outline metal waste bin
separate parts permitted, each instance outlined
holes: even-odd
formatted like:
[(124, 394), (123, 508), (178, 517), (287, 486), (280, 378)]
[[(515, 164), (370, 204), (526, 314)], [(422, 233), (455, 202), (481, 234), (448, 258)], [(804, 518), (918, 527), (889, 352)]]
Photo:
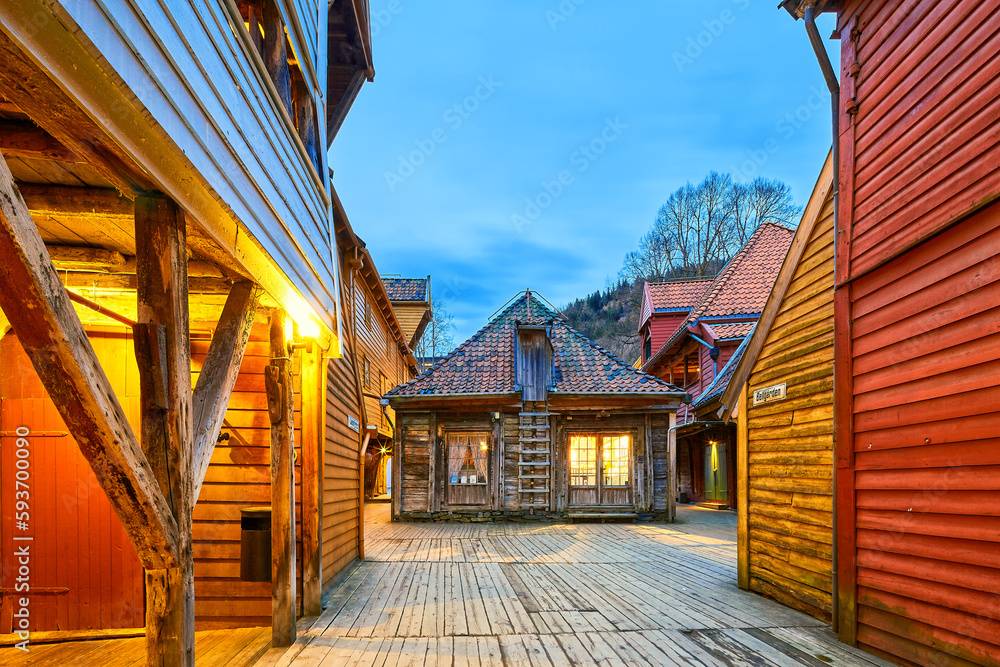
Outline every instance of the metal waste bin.
[(241, 509), (241, 567), (240, 576), (242, 581), (260, 582), (271, 581), (272, 570), (271, 565), (271, 506), (266, 507), (249, 507)]

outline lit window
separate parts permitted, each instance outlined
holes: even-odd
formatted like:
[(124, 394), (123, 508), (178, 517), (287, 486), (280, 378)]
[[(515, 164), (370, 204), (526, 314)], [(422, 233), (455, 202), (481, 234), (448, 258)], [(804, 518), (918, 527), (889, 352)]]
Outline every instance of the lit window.
[(572, 435), (570, 439), (570, 486), (596, 486), (597, 474), (597, 437), (592, 435)]

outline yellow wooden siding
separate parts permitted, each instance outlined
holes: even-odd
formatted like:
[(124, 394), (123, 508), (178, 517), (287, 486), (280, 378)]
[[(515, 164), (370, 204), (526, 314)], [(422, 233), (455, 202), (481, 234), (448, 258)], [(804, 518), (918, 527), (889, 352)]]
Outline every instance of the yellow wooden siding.
[[(833, 202), (828, 197), (751, 373), (748, 384), (747, 407), (749, 491), (748, 514), (750, 588), (821, 619), (830, 620), (832, 584), (833, 363)], [(753, 407), (753, 391), (785, 382), (786, 399)]]
[(393, 306), (404, 335), (408, 343), (412, 340), (414, 334), (428, 309), (427, 303), (416, 303), (410, 304), (398, 303)]
[[(387, 322), (372, 294), (360, 275), (353, 273), (353, 326), (356, 339), (358, 359), (358, 371), (364, 393), (372, 395), (365, 397), (365, 407), (368, 423), (377, 426), (379, 433), (389, 438), (393, 437), (390, 419), (394, 424), (394, 418), (388, 407), (389, 419), (387, 420), (378, 399), (373, 396), (381, 396), (391, 388), (409, 379), (397, 342), (391, 336)], [(369, 365), (369, 371), (366, 383), (365, 368), (366, 359)], [(370, 314), (366, 315), (366, 303)]]

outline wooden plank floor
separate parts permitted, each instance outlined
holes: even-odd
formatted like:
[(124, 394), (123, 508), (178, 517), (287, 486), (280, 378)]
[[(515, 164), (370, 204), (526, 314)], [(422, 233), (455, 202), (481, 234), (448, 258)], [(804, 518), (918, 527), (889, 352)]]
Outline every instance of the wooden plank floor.
[(732, 513), (683, 508), (681, 524), (655, 524), (389, 523), (387, 504), (367, 505), (366, 561), (353, 567), (328, 598), (325, 611), (289, 650), (271, 649), (256, 667), (353, 667), (549, 665), (774, 665), (778, 666), (879, 665), (888, 664), (839, 643), (823, 623), (736, 587), (735, 521)]
[[(146, 664), (145, 637), (134, 638), (79, 641), (31, 645), (28, 653), (10, 647), (0, 648), (0, 664), (5, 667), (38, 666), (65, 667), (82, 665), (98, 667), (140, 667)], [(197, 667), (247, 667), (253, 664), (263, 655), (270, 645), (271, 627), (257, 627), (238, 629), (202, 631), (196, 633), (195, 655)]]

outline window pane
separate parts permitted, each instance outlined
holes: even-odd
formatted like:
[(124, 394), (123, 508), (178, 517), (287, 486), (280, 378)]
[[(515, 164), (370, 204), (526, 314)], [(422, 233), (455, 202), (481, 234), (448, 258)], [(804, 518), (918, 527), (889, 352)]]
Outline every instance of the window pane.
[(606, 436), (602, 437), (603, 461), (603, 486), (628, 486), (630, 461), (629, 451), (630, 438), (627, 434), (620, 436)]
[(447, 439), (448, 447), (448, 464), (449, 484), (462, 485), (479, 484), (483, 485), (487, 484), (487, 459), (489, 451), (488, 433), (449, 434)]
[(570, 439), (570, 486), (596, 486), (597, 476), (597, 436), (581, 435), (572, 435)]

